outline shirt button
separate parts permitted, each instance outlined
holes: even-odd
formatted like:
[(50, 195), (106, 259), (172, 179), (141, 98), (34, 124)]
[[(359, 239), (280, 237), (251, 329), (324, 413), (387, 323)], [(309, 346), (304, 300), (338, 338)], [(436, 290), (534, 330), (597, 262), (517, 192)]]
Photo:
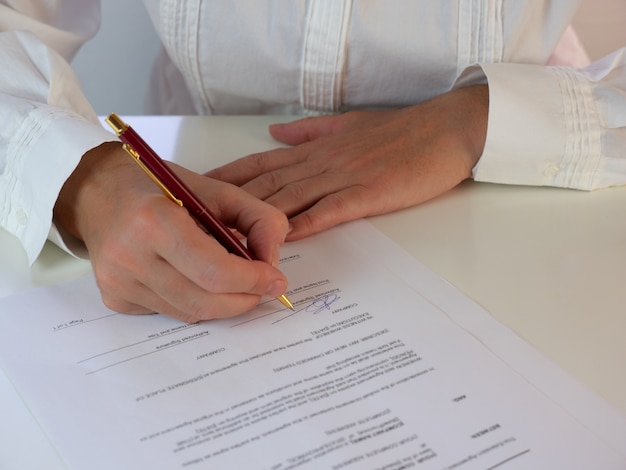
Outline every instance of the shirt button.
[(553, 177), (559, 174), (561, 170), (561, 166), (553, 163), (549, 163), (545, 168), (543, 172), (544, 176)]
[(26, 225), (28, 221), (28, 216), (24, 210), (20, 209), (16, 211), (16, 217), (18, 224), (22, 225)]

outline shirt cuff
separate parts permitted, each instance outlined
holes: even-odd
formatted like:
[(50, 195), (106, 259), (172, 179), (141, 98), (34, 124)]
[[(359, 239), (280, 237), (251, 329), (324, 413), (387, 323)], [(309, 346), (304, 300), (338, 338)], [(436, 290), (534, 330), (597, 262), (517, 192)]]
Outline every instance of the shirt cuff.
[[(54, 236), (55, 229), (51, 233), (53, 208), (61, 188), (84, 154), (89, 150), (98, 146), (104, 142), (117, 140), (116, 136), (99, 125), (74, 114), (59, 111), (49, 107), (42, 107), (34, 110), (29, 114), (16, 133), (16, 140), (25, 144), (14, 147), (15, 155), (9, 158), (10, 166), (5, 173), (5, 177), (11, 188), (7, 189), (10, 199), (5, 206), (6, 228), (20, 240), (26, 252), (30, 264), (34, 263), (50, 234), (65, 251), (73, 251), (69, 248), (78, 246), (67, 237)], [(63, 238), (67, 239), (67, 243), (60, 242)]]
[(48, 240), (55, 244), (64, 251), (78, 259), (89, 259), (88, 251), (85, 245), (82, 241), (71, 235), (61, 228), (53, 223), (48, 234)]
[(563, 187), (588, 190), (594, 187), (593, 180), (600, 162), (600, 127), (595, 109), (590, 86), (583, 72), (569, 68), (506, 63), (482, 64), (468, 68), (457, 80), (455, 88), (479, 80), (482, 75), (487, 81), (489, 88), (489, 112), (487, 137), (483, 154), (473, 171), (474, 180), (510, 184)]

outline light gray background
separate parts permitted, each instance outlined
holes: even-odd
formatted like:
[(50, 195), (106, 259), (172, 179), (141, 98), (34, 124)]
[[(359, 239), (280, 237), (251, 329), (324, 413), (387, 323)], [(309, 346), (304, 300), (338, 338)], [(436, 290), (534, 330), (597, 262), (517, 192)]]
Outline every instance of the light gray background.
[[(159, 49), (159, 41), (140, 0), (102, 0), (103, 22), (101, 29), (97, 36), (81, 49), (73, 63), (74, 67), (82, 81), (84, 90), (98, 114), (103, 115), (113, 112), (125, 115), (143, 114), (144, 95), (152, 63)], [(626, 0), (583, 0), (583, 5), (574, 24), (591, 57), (597, 58), (619, 47), (626, 46)]]
[(122, 115), (134, 115), (143, 114), (145, 92), (153, 61), (160, 48), (160, 43), (141, 0), (102, 0), (102, 24), (99, 33), (79, 51), (72, 64), (82, 82), (84, 91), (98, 115), (107, 115), (112, 112)]

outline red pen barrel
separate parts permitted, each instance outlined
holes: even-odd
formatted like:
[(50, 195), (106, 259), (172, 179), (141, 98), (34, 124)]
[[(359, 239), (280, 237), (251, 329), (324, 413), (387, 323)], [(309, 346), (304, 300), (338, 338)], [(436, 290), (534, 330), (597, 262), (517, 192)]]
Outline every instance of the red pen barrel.
[(158, 155), (130, 126), (126, 126), (118, 135), (121, 141), (134, 149), (140, 160), (151, 173), (177, 198), (181, 201), (190, 214), (202, 227), (230, 252), (249, 260), (255, 259), (253, 255), (228, 227), (217, 217), (206, 206)]

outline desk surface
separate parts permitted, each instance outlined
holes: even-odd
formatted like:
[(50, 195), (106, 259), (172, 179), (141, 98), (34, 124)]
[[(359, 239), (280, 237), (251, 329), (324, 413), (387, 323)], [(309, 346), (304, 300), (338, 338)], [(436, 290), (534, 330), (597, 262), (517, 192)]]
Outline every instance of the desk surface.
[[(483, 306), (496, 318), (549, 358), (626, 414), (626, 374), (623, 369), (626, 358), (626, 252), (626, 187), (588, 193), (550, 188), (515, 187), (467, 182), (441, 197), (417, 207), (369, 219), (371, 223), (405, 248), (408, 252)], [(276, 146), (266, 132), (267, 124), (287, 118), (264, 117), (128, 117), (128, 122), (143, 135), (161, 155), (197, 171), (203, 171), (243, 155)], [(62, 281), (90, 271), (89, 263), (71, 258), (52, 245), (47, 245), (33, 267), (29, 268), (17, 241), (0, 230), (0, 296), (34, 287)], [(0, 468), (36, 468), (37, 462), (45, 462), (51, 470), (50, 459), (56, 458), (25, 412), (13, 408), (11, 404), (19, 403), (10, 390), (4, 377), (0, 376), (0, 414), (13, 423), (9, 426), (0, 425), (3, 450), (13, 449), (15, 457), (0, 456)], [(26, 432), (32, 439), (23, 439)]]

